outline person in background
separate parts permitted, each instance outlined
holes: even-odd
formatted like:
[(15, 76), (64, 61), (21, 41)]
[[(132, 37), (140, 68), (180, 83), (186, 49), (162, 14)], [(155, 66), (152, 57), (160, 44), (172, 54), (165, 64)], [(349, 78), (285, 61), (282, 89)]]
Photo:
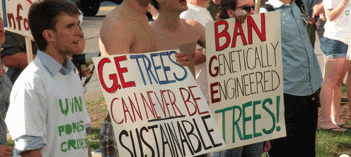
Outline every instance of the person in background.
[(207, 5), (207, 9), (210, 13), (213, 19), (216, 19), (216, 16), (220, 9), (221, 3), (222, 0), (211, 0), (213, 1), (209, 1)]
[[(8, 67), (8, 69), (6, 73), (10, 78), (13, 84), (17, 78), (23, 70), (28, 64), (27, 57), (27, 53), (26, 49), (25, 38), (19, 34), (8, 31), (5, 31), (5, 34), (6, 38), (5, 43), (2, 44), (1, 57), (4, 66)], [(32, 43), (32, 51), (35, 56), (37, 54), (36, 53), (38, 49), (35, 43), (33, 41)]]
[[(120, 6), (109, 13), (104, 20), (100, 32), (99, 46), (101, 53), (101, 57), (112, 55), (123, 54), (152, 52), (156, 51), (156, 42), (155, 36), (149, 25), (149, 22), (147, 16), (145, 16), (148, 7), (151, 0), (124, 0)], [(115, 137), (112, 126), (111, 119), (108, 114), (105, 120), (100, 131), (100, 148), (103, 157), (109, 156), (113, 157), (118, 156), (117, 146)], [(184, 66), (190, 65), (190, 56), (185, 53), (177, 53), (176, 56), (176, 61), (180, 63), (178, 64)]]
[(319, 93), (322, 82), (322, 76), (319, 64), (315, 53), (310, 41), (308, 32), (307, 31), (307, 23), (305, 22), (307, 15), (315, 5), (322, 1), (320, 0), (268, 0), (268, 2), (275, 10), (280, 11), (281, 21), (281, 37), (282, 51), (283, 73), (285, 121), (286, 126), (287, 136), (282, 138), (276, 139), (270, 141), (272, 147), (269, 151), (269, 156), (273, 157), (296, 156), (307, 156), (311, 157), (316, 156), (315, 146), (316, 144), (316, 136), (318, 116), (319, 98)]
[[(351, 62), (346, 57), (350, 40), (349, 34), (350, 34), (349, 18), (348, 14), (350, 9), (349, 0), (324, 0), (323, 3), (327, 21), (326, 20), (324, 36), (320, 41), (321, 49), (325, 55), (324, 60), (325, 58), (324, 77), (323, 84), (321, 90), (321, 99), (322, 115), (320, 128), (323, 129), (335, 131), (346, 131), (347, 128), (351, 128), (351, 126), (347, 124), (342, 120), (340, 116), (341, 90), (341, 85), (343, 84), (343, 80), (347, 72), (350, 74), (351, 72)], [(346, 92), (350, 100), (351, 98), (351, 78), (347, 76), (346, 87)]]
[[(222, 0), (222, 1), (219, 12), (217, 13), (216, 18), (218, 20), (232, 18), (236, 18), (237, 21), (241, 23), (245, 22), (247, 16), (254, 14), (254, 7), (255, 5), (253, 0)], [(267, 152), (270, 148), (270, 144), (268, 140), (267, 142), (260, 142), (244, 146), (226, 150), (218, 152), (211, 153), (211, 157), (235, 157), (233, 156), (240, 157), (261, 157), (263, 152)]]
[[(1, 59), (0, 60), (0, 156), (3, 157), (10, 157), (12, 154), (13, 149), (12, 147), (7, 145), (7, 129), (5, 121), (6, 114), (9, 106), (9, 99), (12, 86), (12, 83), (8, 76), (5, 74)], [(0, 16), (0, 45), (4, 43), (5, 41), (4, 25), (3, 20)]]
[[(87, 140), (87, 135), (91, 128), (89, 125), (90, 119), (85, 106), (84, 99), (84, 91), (80, 79), (76, 72), (73, 63), (68, 59), (67, 55), (72, 54), (80, 54), (84, 51), (85, 41), (82, 37), (82, 32), (79, 26), (80, 22), (78, 16), (80, 13), (75, 6), (65, 1), (45, 0), (46, 1), (36, 2), (31, 6), (28, 17), (31, 31), (36, 42), (39, 48), (36, 58), (30, 63), (20, 75), (16, 81), (11, 92), (9, 109), (5, 119), (7, 125), (10, 133), (15, 142), (15, 147), (14, 156), (33, 156), (37, 157), (46, 156), (91, 156), (89, 144)], [(72, 103), (77, 107), (71, 108)], [(74, 130), (66, 130), (71, 127)]]
[[(152, 0), (151, 3), (159, 12), (158, 17), (154, 22), (150, 24), (150, 26), (155, 35), (156, 41), (156, 47), (157, 51), (176, 49), (180, 49), (181, 46), (188, 44), (194, 43), (198, 43), (201, 47), (205, 48), (206, 42), (206, 37), (205, 35), (206, 31), (204, 26), (197, 21), (181, 19), (179, 15), (184, 11), (188, 9), (186, 1), (172, 0), (163, 1), (161, 0)], [(200, 61), (205, 62), (205, 60), (201, 59), (203, 55), (201, 51), (197, 51), (193, 50), (194, 56), (194, 63), (201, 64)], [(197, 157), (203, 156), (204, 157), (207, 155), (205, 154)]]
[[(180, 17), (183, 19), (190, 21), (190, 20), (199, 22), (201, 24), (205, 27), (208, 22), (210, 22), (214, 21), (210, 13), (206, 8), (207, 3), (211, 0), (188, 0), (187, 2), (188, 10), (185, 11), (181, 13)], [(207, 83), (207, 73), (206, 62), (205, 49), (198, 44), (197, 43), (195, 54), (197, 54), (195, 61), (195, 75), (196, 81), (198, 85), (206, 99), (208, 102), (209, 96), (208, 97)]]

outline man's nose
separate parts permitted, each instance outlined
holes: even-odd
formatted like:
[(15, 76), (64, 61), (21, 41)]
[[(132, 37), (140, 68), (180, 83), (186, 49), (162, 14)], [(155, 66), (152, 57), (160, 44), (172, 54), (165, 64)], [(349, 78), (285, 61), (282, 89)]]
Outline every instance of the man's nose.
[(81, 37), (79, 38), (84, 38), (84, 34), (81, 27), (79, 26), (78, 25), (77, 36)]

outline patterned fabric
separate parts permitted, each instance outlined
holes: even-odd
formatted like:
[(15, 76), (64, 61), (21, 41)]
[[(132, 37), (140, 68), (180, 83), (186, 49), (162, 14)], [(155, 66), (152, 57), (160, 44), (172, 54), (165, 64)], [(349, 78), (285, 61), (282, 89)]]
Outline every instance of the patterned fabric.
[(9, 78), (6, 74), (4, 74), (0, 76), (0, 115), (0, 145), (8, 144), (7, 143), (7, 137), (6, 139), (7, 128), (5, 122), (4, 122), (9, 105), (9, 99), (12, 86), (11, 80)]
[(111, 121), (109, 121), (105, 120), (100, 131), (100, 148), (102, 157), (116, 157), (120, 156), (118, 154), (117, 145), (114, 137), (114, 133)]
[[(322, 76), (319, 64), (308, 36), (307, 28), (306, 24), (301, 17), (301, 11), (299, 7), (295, 3), (291, 3), (291, 5), (284, 5), (281, 1), (277, 0), (268, 0), (268, 3), (272, 5), (275, 9), (280, 11), (281, 21), (281, 35), (282, 49), (283, 73), (284, 93), (297, 96), (306, 96), (314, 94), (321, 86), (322, 82)], [(315, 4), (319, 3), (322, 0), (302, 0), (305, 6), (306, 12), (310, 12)]]

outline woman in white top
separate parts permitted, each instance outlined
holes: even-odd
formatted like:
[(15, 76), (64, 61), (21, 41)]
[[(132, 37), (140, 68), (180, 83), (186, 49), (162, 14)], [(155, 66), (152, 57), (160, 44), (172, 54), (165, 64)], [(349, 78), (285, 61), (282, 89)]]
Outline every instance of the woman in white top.
[[(344, 78), (347, 72), (351, 73), (350, 66), (351, 61), (346, 60), (346, 55), (348, 47), (350, 33), (349, 35), (349, 14), (350, 6), (348, 5), (350, 0), (323, 0), (325, 12), (326, 12), (327, 21), (325, 25), (325, 29), (324, 38), (321, 39), (321, 49), (325, 55), (325, 61), (324, 78), (320, 96), (322, 111), (322, 118), (321, 129), (325, 129), (335, 131), (345, 131), (345, 128), (349, 128), (351, 127), (341, 120), (340, 115), (341, 87)], [(351, 77), (348, 77), (347, 82), (347, 91), (351, 91), (351, 85)], [(351, 92), (348, 92), (349, 96)]]

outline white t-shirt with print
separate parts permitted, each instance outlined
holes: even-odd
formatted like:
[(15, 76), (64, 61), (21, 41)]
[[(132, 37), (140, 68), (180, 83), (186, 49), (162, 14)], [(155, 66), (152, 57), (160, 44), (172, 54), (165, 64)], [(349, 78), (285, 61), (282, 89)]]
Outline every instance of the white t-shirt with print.
[[(180, 17), (183, 19), (196, 21), (200, 23), (205, 27), (208, 22), (214, 21), (209, 11), (205, 8), (204, 8), (191, 4), (188, 3), (187, 6), (188, 6), (188, 10), (181, 13)], [(207, 73), (206, 62), (203, 63), (195, 66), (195, 69), (196, 81), (203, 94), (207, 100), (208, 102), (209, 98), (207, 87)], [(199, 47), (199, 45), (196, 46)]]
[(29, 136), (42, 137), (46, 146), (39, 149), (43, 157), (62, 157), (66, 156), (83, 157), (88, 156), (87, 143), (87, 136), (85, 126), (90, 120), (83, 98), (84, 91), (78, 75), (72, 71), (66, 75), (58, 73), (53, 77), (45, 67), (41, 63), (37, 57), (32, 63), (28, 65), (17, 80), (12, 90), (10, 100), (10, 106), (5, 120), (11, 135), (14, 140), (22, 136)]
[[(338, 18), (333, 21), (330, 21), (327, 15), (327, 20), (325, 25), (324, 28), (325, 28), (324, 37), (326, 37), (332, 39), (341, 41), (345, 43), (345, 44), (349, 44), (349, 38), (350, 34), (349, 29), (350, 22), (349, 24), (350, 12), (350, 4), (348, 4), (342, 13)], [(323, 0), (324, 8), (325, 10), (338, 8), (337, 7), (338, 5), (344, 2), (341, 0)]]

